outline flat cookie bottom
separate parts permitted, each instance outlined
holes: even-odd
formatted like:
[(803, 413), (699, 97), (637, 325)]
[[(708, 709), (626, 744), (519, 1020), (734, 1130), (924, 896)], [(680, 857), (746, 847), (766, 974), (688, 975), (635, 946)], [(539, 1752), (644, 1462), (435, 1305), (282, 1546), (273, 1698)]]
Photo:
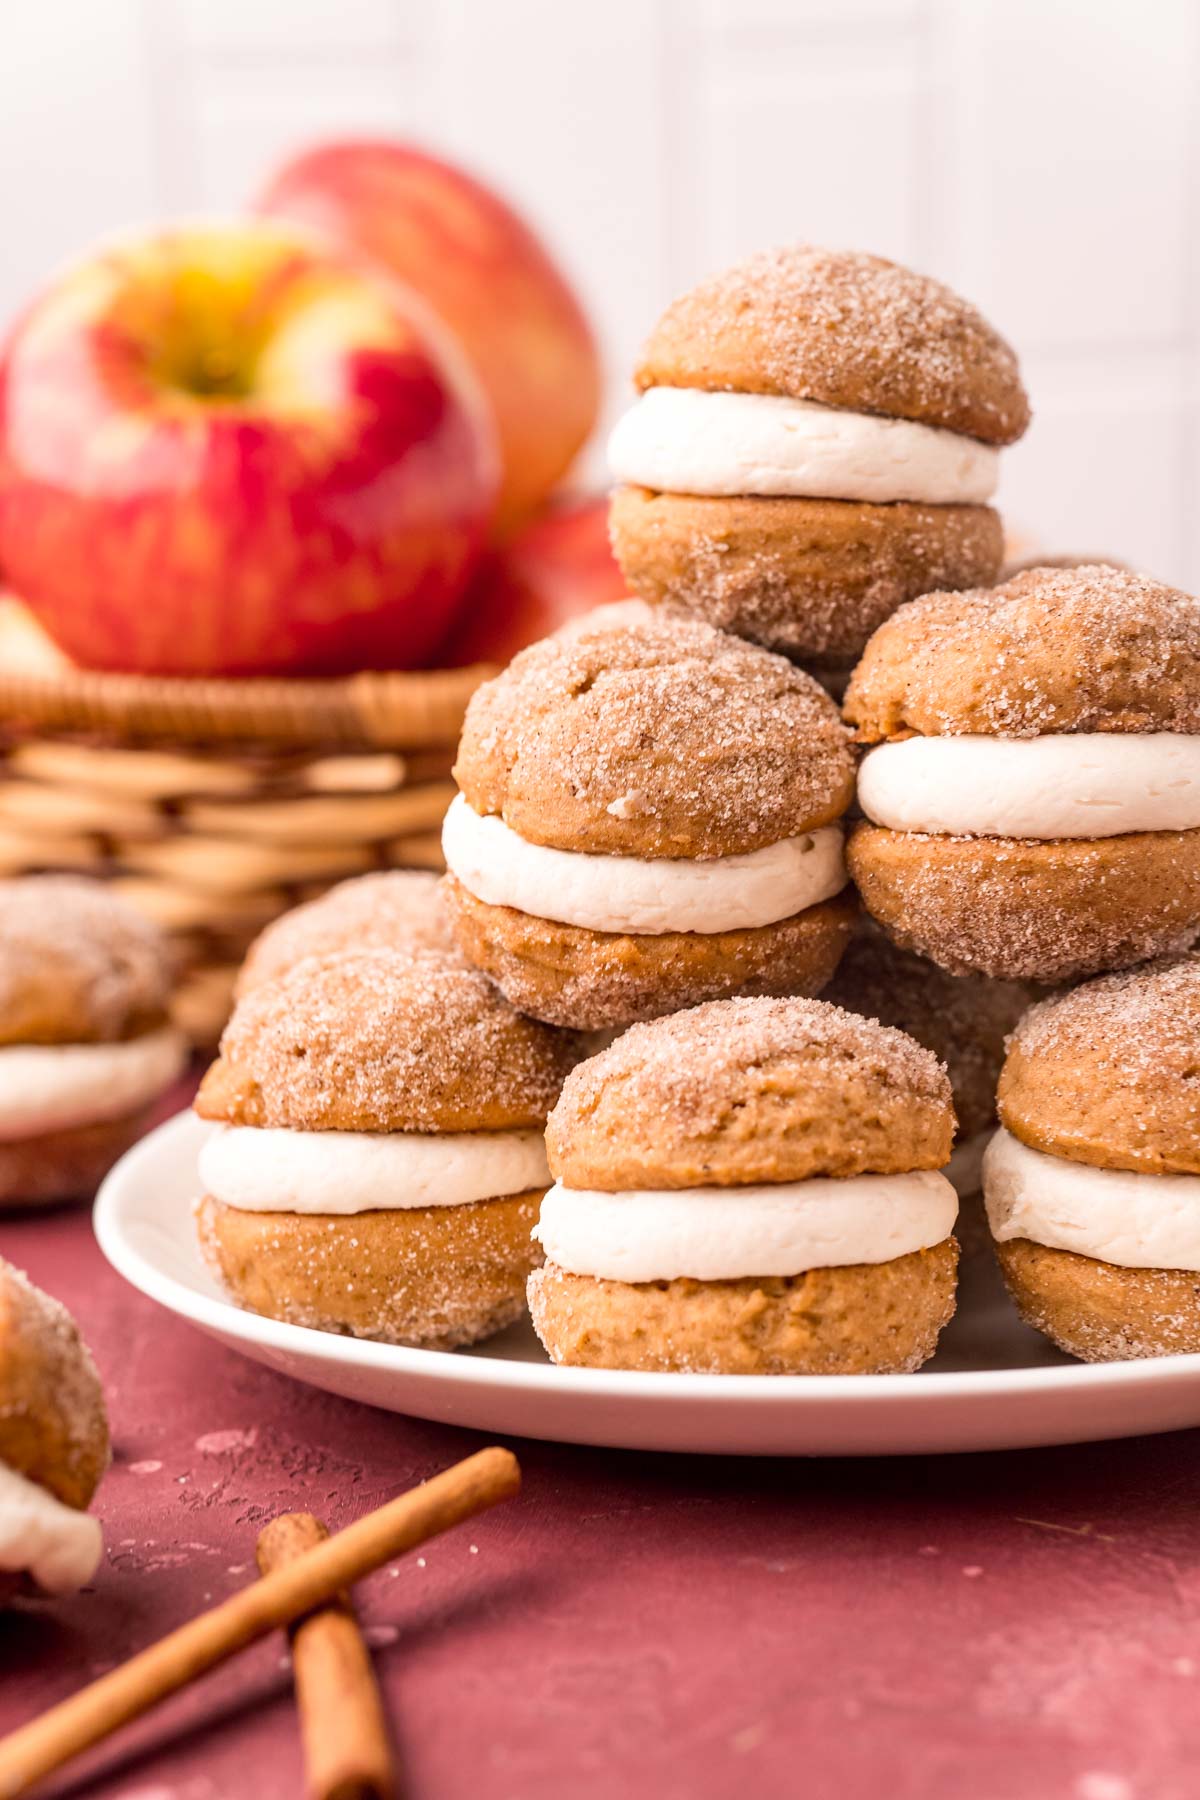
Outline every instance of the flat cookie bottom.
[(341, 1216), (240, 1211), (206, 1195), (197, 1211), (201, 1248), (213, 1272), (239, 1306), (264, 1316), (324, 1331), (416, 1347), (450, 1349), (480, 1341), (512, 1323), (524, 1311), (525, 1283), (540, 1254), (530, 1238), (544, 1190), (462, 1205), (388, 1209)]
[(610, 509), (610, 532), (614, 551), (631, 591), (649, 602), (681, 605), (711, 624), (803, 662), (852, 665), (876, 628), (903, 602), (929, 591), (992, 586), (1003, 559), (1003, 528), (998, 514), (990, 506), (860, 502), (795, 498), (690, 496), (625, 485), (614, 492)]
[(901, 946), (918, 951), (951, 972), (1056, 982), (1125, 967), (1157, 955), (1187, 949), (1200, 931), (1200, 831), (1125, 834), (1102, 839), (1037, 841), (1008, 838), (964, 838), (899, 832), (862, 822), (854, 827), (847, 846), (847, 864), (868, 910)]
[(529, 1278), (529, 1305), (536, 1332), (554, 1363), (628, 1370), (741, 1374), (842, 1374), (907, 1372), (917, 1369), (934, 1353), (939, 1334), (954, 1314), (958, 1245), (952, 1237), (935, 1246), (885, 1262), (815, 1270), (795, 1276), (705, 1282), (687, 1279), (638, 1284), (575, 1275), (548, 1263)]
[(595, 932), (481, 902), (449, 874), (442, 884), (447, 908), (462, 951), (520, 1011), (551, 1024), (582, 1030), (604, 1030), (663, 1015), (707, 1001), (741, 995), (815, 995), (829, 982), (851, 933), (857, 907), (850, 889), (775, 924), (732, 932), (646, 935)]
[(1200, 1352), (1200, 1274), (1186, 1271), (1126, 1268), (1020, 1238), (994, 1244), (994, 1250), (1010, 1294), (1024, 1320), (1068, 1353), (1091, 1363)]
[(118, 1160), (144, 1135), (152, 1120), (155, 1102), (121, 1117), (13, 1141), (0, 1141), (0, 1211), (91, 1200), (104, 1177)]

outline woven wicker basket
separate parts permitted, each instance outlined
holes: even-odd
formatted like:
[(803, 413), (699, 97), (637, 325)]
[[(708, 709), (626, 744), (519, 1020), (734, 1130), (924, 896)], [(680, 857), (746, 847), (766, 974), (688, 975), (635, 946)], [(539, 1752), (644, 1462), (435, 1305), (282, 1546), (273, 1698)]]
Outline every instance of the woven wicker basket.
[(168, 929), (179, 947), (178, 1019), (199, 1045), (212, 1045), (228, 1012), (234, 975), (252, 936), (281, 912), (349, 875), (386, 867), (441, 867), (439, 824), (454, 791), (449, 774), (467, 701), (490, 667), (407, 673), (366, 673), (339, 680), (192, 680), (92, 673), (69, 666), (31, 633), (19, 608), (0, 602), (0, 877), (63, 868), (101, 876)]

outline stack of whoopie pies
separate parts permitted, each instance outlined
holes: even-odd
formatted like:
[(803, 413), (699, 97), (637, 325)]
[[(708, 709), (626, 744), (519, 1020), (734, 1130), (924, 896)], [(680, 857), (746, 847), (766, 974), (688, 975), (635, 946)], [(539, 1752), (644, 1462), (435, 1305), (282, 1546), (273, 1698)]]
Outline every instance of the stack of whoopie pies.
[(512, 1319), (526, 1283), (535, 1327), (554, 1361), (632, 1369), (809, 1374), (911, 1370), (927, 1360), (955, 1306), (958, 1201), (983, 1193), (1002, 1268), (1024, 1316), (1076, 1355), (1105, 1358), (1200, 1347), (1200, 1108), (1193, 1081), (1200, 969), (1186, 954), (1200, 932), (1200, 602), (1117, 565), (1030, 567), (999, 587), (1004, 533), (991, 501), (1001, 449), (1023, 433), (1030, 415), (1014, 353), (972, 306), (936, 282), (872, 256), (797, 247), (752, 258), (677, 300), (654, 330), (635, 375), (640, 397), (613, 434), (612, 542), (634, 598), (584, 617), (521, 653), (471, 700), (460, 745), (441, 890), (366, 882), (284, 923), (255, 952), (201, 1111), (226, 1123), (206, 1157), (205, 1241), (216, 1268), (242, 1304), (337, 1330), (438, 1347), (476, 1340)]

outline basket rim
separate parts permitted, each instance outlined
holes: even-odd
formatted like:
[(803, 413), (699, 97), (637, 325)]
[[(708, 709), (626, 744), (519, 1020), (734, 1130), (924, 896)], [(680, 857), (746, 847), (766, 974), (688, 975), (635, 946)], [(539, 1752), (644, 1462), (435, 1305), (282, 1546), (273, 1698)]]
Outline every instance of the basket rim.
[(496, 665), (481, 663), (460, 668), (407, 671), (366, 671), (339, 677), (177, 677), (26, 666), (6, 659), (0, 669), (0, 727), (101, 734), (185, 745), (215, 741), (290, 746), (321, 744), (346, 748), (412, 750), (456, 744), (468, 701), (478, 686), (496, 672)]

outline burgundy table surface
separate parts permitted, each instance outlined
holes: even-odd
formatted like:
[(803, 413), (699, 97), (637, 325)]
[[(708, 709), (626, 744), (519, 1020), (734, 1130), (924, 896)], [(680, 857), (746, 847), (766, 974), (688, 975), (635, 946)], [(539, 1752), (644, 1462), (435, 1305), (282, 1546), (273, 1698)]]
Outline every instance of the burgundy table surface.
[[(526, 1481), (522, 1496), (375, 1576), (358, 1594), (388, 1696), (410, 1797), (704, 1800), (745, 1790), (761, 1795), (1000, 1800), (1183, 1800), (1200, 1792), (1200, 1433), (1091, 1448), (940, 1460), (813, 1462), (669, 1458), (517, 1443)], [(84, 1214), (4, 1222), (0, 1250), (73, 1308), (97, 1357), (110, 1397), (116, 1457), (99, 1495), (108, 1555), (92, 1591), (60, 1603), (11, 1611), (0, 1624), (0, 1725), (9, 1728), (251, 1579), (256, 1530), (278, 1510), (310, 1508), (335, 1528), (479, 1446), (474, 1434), (388, 1415), (302, 1387), (235, 1356), (139, 1297), (103, 1264)], [(281, 1637), (256, 1647), (91, 1756), (52, 1790), (151, 1800), (291, 1800), (302, 1791), (297, 1729)]]

